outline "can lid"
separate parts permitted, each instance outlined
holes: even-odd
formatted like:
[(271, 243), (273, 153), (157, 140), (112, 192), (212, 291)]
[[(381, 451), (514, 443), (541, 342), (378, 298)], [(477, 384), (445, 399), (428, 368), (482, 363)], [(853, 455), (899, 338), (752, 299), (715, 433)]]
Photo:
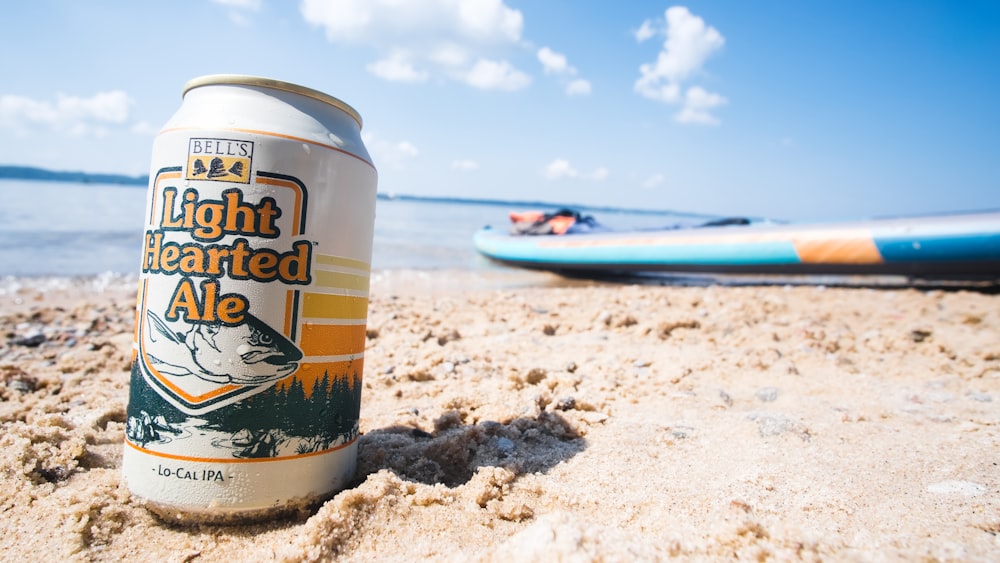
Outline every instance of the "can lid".
[(358, 124), (360, 129), (362, 125), (362, 119), (359, 113), (347, 103), (335, 97), (314, 89), (287, 82), (257, 76), (230, 74), (217, 74), (198, 77), (187, 82), (182, 91), (182, 97), (189, 91), (198, 87), (216, 85), (240, 85), (270, 88), (293, 93), (308, 97), (333, 106), (343, 111), (352, 117)]

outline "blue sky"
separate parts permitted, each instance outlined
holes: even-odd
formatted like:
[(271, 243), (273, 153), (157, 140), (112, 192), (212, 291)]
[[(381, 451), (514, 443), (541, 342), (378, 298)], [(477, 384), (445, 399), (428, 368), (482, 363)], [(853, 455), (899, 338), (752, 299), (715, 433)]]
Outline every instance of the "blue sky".
[(385, 193), (544, 201), (818, 220), (1000, 208), (1000, 2), (969, 0), (611, 2), (572, 0), (175, 0), (167, 2), (37, 0), (7, 4), (0, 27), (0, 163), (95, 172), (147, 174), (153, 136), (180, 104), (182, 84), (196, 76), (217, 73), (254, 74), (298, 83), (336, 95), (358, 109), (365, 121), (363, 133), (380, 172), (379, 189)]

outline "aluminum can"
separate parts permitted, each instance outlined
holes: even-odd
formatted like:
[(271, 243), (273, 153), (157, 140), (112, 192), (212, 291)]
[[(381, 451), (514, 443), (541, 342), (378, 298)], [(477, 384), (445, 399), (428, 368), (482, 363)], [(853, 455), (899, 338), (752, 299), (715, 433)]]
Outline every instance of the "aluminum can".
[(171, 521), (222, 522), (263, 518), (314, 504), (348, 485), (355, 470), (376, 195), (377, 173), (361, 138), (361, 117), (351, 106), (329, 95), (290, 83), (251, 76), (219, 75), (196, 78), (185, 85), (182, 105), (155, 138), (147, 199), (122, 473), (129, 488), (150, 510)]

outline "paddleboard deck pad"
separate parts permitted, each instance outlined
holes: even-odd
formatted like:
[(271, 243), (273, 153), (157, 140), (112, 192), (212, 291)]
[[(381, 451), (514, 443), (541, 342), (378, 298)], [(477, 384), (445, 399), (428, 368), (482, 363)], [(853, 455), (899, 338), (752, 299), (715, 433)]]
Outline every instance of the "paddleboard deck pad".
[(519, 234), (486, 227), (474, 234), (474, 246), (479, 253), (502, 264), (525, 268), (572, 273), (595, 272), (672, 272), (750, 274), (858, 275), (899, 275), (915, 277), (978, 279), (1000, 278), (1000, 212), (989, 212), (870, 220), (853, 222), (801, 224), (732, 224), (681, 229), (575, 233), (570, 229), (563, 234)]

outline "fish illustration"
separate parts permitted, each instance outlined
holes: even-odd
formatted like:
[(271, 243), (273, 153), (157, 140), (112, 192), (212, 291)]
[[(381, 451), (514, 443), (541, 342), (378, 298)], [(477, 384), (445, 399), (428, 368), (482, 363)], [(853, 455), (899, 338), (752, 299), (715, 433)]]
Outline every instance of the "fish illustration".
[(177, 376), (193, 375), (204, 380), (222, 384), (259, 385), (286, 377), (297, 369), (303, 353), (291, 341), (259, 319), (249, 314), (245, 314), (245, 322), (231, 327), (220, 323), (192, 323), (186, 333), (173, 331), (168, 324), (151, 312), (147, 311), (148, 324), (156, 330), (145, 330), (147, 354), (159, 373)]

